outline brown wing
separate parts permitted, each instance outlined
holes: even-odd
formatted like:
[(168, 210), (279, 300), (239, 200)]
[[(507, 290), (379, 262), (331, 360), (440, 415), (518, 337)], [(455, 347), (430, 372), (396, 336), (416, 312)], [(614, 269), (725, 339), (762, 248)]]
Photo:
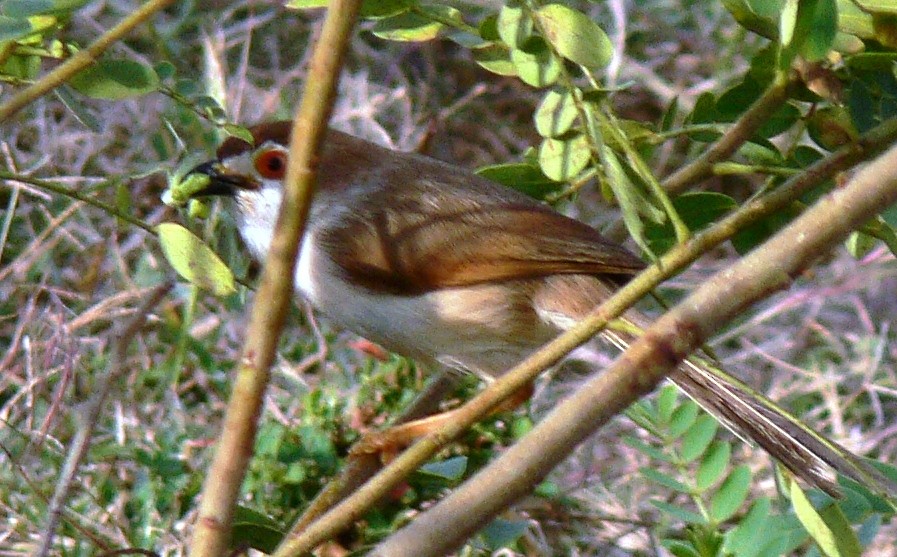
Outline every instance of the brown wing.
[[(645, 266), (642, 261), (624, 249), (609, 242), (589, 226), (559, 214), (513, 191), (453, 169), (459, 175), (441, 176), (449, 167), (419, 156), (415, 162), (432, 168), (416, 168), (418, 177), (435, 174), (439, 179), (433, 181), (419, 177), (420, 183), (412, 187), (377, 188), (376, 197), (366, 199), (355, 206), (355, 212), (336, 227), (323, 230), (319, 238), (329, 246), (328, 251), (349, 279), (374, 291), (402, 294), (415, 294), (442, 288), (557, 274), (583, 274), (608, 276), (622, 282)], [(388, 183), (395, 183), (394, 177), (380, 177)], [(400, 175), (408, 177), (406, 168)]]

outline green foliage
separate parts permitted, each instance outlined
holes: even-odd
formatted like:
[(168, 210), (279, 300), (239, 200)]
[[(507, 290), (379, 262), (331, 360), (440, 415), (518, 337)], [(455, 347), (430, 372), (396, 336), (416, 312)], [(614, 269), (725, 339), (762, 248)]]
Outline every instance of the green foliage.
[(159, 77), (152, 68), (130, 60), (119, 60), (105, 59), (87, 68), (68, 82), (71, 87), (82, 94), (93, 98), (111, 100), (119, 100), (156, 91), (159, 86), (160, 81)]
[[(864, 53), (856, 41), (884, 37), (873, 30), (870, 15), (887, 15), (887, 9), (878, 5), (864, 7), (865, 12), (856, 13), (856, 5), (842, 0), (778, 1), (730, 0), (724, 4), (742, 25), (775, 41), (757, 53), (748, 72), (719, 97), (709, 94), (700, 98), (681, 129), (675, 129), (676, 109), (667, 112), (661, 124), (662, 136), (642, 124), (631, 126), (616, 123), (609, 109), (608, 96), (591, 73), (608, 64), (613, 49), (603, 30), (586, 14), (566, 4), (511, 2), (492, 13), (484, 13), (476, 26), (467, 15), (445, 5), (391, 2), (379, 12), (368, 8), (367, 16), (374, 20), (374, 34), (382, 38), (401, 41), (426, 41), (445, 36), (470, 49), (472, 58), (492, 73), (516, 77), (533, 88), (547, 88), (534, 117), (535, 129), (542, 137), (537, 160), (542, 173), (552, 182), (571, 184), (560, 191), (538, 179), (525, 165), (502, 171), (493, 168), (486, 172), (506, 184), (515, 172), (522, 177), (519, 187), (531, 195), (552, 199), (571, 194), (591, 179), (597, 179), (606, 195), (618, 203), (631, 238), (652, 258), (682, 241), (685, 230), (696, 231), (713, 223), (740, 204), (732, 196), (667, 199), (644, 159), (654, 145), (684, 134), (698, 142), (715, 140), (724, 128), (716, 125), (736, 121), (798, 57), (802, 64), (817, 64), (823, 75), (784, 102), (731, 161), (718, 163), (715, 172), (721, 175), (768, 175), (771, 188), (806, 168), (811, 162), (792, 156), (804, 147), (794, 142), (782, 146), (765, 140), (791, 132), (805, 125), (816, 144), (829, 151), (856, 141), (860, 134), (897, 113), (892, 52), (878, 60), (874, 80), (823, 68), (827, 54), (834, 48), (846, 48), (846, 67), (876, 64), (877, 53)], [(756, 222), (732, 240), (739, 251), (748, 250), (797, 215), (797, 211), (768, 217), (767, 222)], [(846, 107), (841, 105), (839, 94), (848, 82)]]
[(199, 238), (182, 226), (174, 223), (163, 223), (157, 226), (160, 244), (167, 259), (180, 276), (192, 284), (208, 290), (214, 294), (221, 297), (236, 292), (234, 277), (231, 271), (217, 255)]
[(771, 498), (762, 497), (751, 502), (746, 510), (752, 475), (748, 466), (732, 464), (732, 443), (717, 437), (717, 421), (702, 412), (692, 400), (681, 400), (675, 387), (665, 386), (653, 401), (642, 401), (630, 408), (628, 415), (652, 435), (650, 440), (628, 436), (623, 441), (649, 459), (651, 465), (641, 468), (642, 475), (657, 486), (652, 504), (676, 527), (660, 531), (661, 543), (675, 555), (698, 557), (743, 557), (774, 556), (792, 552), (820, 551), (827, 556), (853, 556), (862, 554), (864, 543), (857, 532), (880, 522), (883, 516), (892, 516), (894, 511), (877, 496), (846, 488), (844, 500), (835, 500), (814, 489), (806, 495), (794, 480), (788, 480), (790, 509), (774, 508)]

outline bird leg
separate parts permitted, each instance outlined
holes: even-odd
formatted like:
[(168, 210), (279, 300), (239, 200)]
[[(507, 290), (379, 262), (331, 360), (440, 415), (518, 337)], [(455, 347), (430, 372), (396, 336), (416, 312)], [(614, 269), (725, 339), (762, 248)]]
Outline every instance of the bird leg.
[[(403, 450), (418, 440), (437, 430), (445, 424), (455, 420), (460, 409), (454, 409), (390, 427), (386, 430), (367, 432), (350, 450), (350, 455), (365, 454), (379, 454), (383, 462), (389, 462)], [(535, 388), (529, 384), (514, 393), (493, 409), (488, 415), (492, 416), (504, 412), (514, 410), (531, 398)]]

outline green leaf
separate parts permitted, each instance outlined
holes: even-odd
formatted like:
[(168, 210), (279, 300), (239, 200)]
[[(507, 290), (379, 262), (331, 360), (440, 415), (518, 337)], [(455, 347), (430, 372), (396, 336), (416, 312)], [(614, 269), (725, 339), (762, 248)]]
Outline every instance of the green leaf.
[(844, 243), (848, 251), (854, 258), (859, 259), (865, 256), (874, 248), (878, 241), (872, 236), (859, 232), (852, 232)]
[(749, 108), (751, 104), (759, 98), (763, 92), (763, 87), (750, 74), (746, 74), (744, 80), (728, 89), (720, 95), (715, 104), (715, 109), (718, 115), (718, 119), (722, 121), (734, 121)]
[(834, 502), (850, 523), (854, 524), (862, 521), (874, 512), (872, 504), (865, 494), (847, 485), (839, 485), (842, 494), (842, 498)]
[(14, 18), (26, 18), (35, 15), (46, 13), (53, 9), (53, 4), (52, 0), (5, 0), (0, 6), (4, 15)]
[(174, 65), (170, 62), (166, 61), (162, 61), (154, 66), (154, 70), (161, 81), (173, 78), (176, 73), (176, 69)]
[(897, 15), (897, 5), (891, 0), (852, 0), (862, 9), (870, 13), (892, 14)]
[(529, 522), (525, 520), (520, 520), (512, 521), (496, 518), (480, 532), (484, 542), (490, 550), (495, 551), (507, 546), (518, 540), (526, 531), (529, 527)]
[(751, 472), (747, 465), (740, 465), (732, 471), (711, 499), (710, 510), (711, 516), (715, 522), (720, 523), (732, 517), (743, 504), (748, 494), (751, 478)]
[(568, 91), (552, 90), (546, 94), (536, 111), (534, 118), (537, 132), (543, 137), (557, 137), (569, 131), (578, 116), (576, 105), (572, 94)]
[(315, 426), (309, 425), (305, 425), (298, 428), (297, 433), (299, 437), (303, 456), (310, 457), (326, 476), (332, 474), (337, 470), (339, 463), (334, 443), (329, 433)]
[(884, 46), (892, 49), (897, 48), (897, 15), (889, 13), (873, 13), (872, 20), (874, 32), (874, 38)]
[(544, 199), (546, 195), (558, 191), (563, 183), (548, 178), (539, 167), (528, 163), (510, 163), (479, 168), (476, 173), (485, 178), (502, 184), (522, 192), (536, 199)]
[(675, 122), (679, 109), (678, 97), (673, 97), (667, 106), (664, 112), (658, 129), (662, 132), (670, 130)]
[[(479, 23), (478, 29), (479, 35), (486, 41), (495, 42), (500, 40), (497, 27), (498, 16), (495, 13), (488, 15)], [(507, 45), (502, 44), (503, 47), (507, 49)]]
[(682, 438), (682, 457), (685, 462), (689, 462), (701, 456), (710, 444), (715, 436), (719, 426), (719, 422), (711, 416), (706, 414), (702, 414), (697, 418), (695, 423), (686, 431)]
[(105, 128), (96, 117), (93, 112), (87, 109), (81, 102), (82, 97), (76, 96), (71, 88), (66, 86), (54, 88), (53, 93), (59, 99), (81, 124), (88, 128), (96, 133), (99, 133)]
[(701, 553), (690, 543), (679, 540), (664, 539), (660, 541), (665, 548), (675, 557), (702, 557)]
[(4, 14), (14, 18), (22, 18), (42, 14), (63, 15), (67, 15), (83, 6), (89, 2), (89, 0), (4, 0), (0, 5)]
[(696, 421), (699, 411), (698, 405), (689, 399), (688, 399), (674, 411), (670, 420), (669, 429), (669, 435), (672, 439), (676, 439), (686, 432)]
[(606, 183), (612, 190), (615, 198), (620, 207), (624, 223), (630, 235), (639, 247), (653, 258), (654, 252), (650, 248), (645, 235), (645, 222), (641, 216), (641, 211), (646, 207), (650, 206), (648, 201), (630, 178), (628, 173), (614, 151), (607, 145), (601, 146), (602, 160), (607, 177)]
[(583, 134), (578, 134), (569, 139), (560, 139), (550, 138), (543, 140), (539, 152), (539, 163), (542, 170), (550, 179), (558, 181), (567, 181), (575, 177), (588, 165), (591, 155), (587, 138)]
[(778, 39), (779, 33), (775, 23), (780, 20), (780, 14), (783, 0), (723, 0), (723, 4), (739, 24), (753, 32), (772, 40)]
[(788, 131), (802, 115), (799, 109), (787, 103), (778, 108), (778, 110), (766, 120), (757, 132), (757, 135), (763, 138), (773, 137)]
[(663, 449), (650, 445), (634, 437), (626, 435), (621, 440), (627, 445), (637, 450), (652, 459), (663, 462), (668, 462), (672, 463), (674, 459), (672, 456), (663, 451)]
[[(716, 124), (719, 119), (719, 114), (717, 110), (715, 97), (712, 93), (708, 92), (701, 94), (695, 102), (695, 106), (688, 118), (688, 122), (692, 124)], [(699, 131), (690, 133), (688, 136), (697, 141), (708, 142), (713, 141), (722, 134), (714, 131)]]
[(375, 19), (398, 15), (406, 11), (415, 4), (413, 0), (363, 0), (359, 14), (361, 18)]
[(696, 476), (696, 487), (702, 491), (706, 490), (713, 486), (722, 476), (729, 464), (731, 453), (731, 444), (724, 441), (718, 441), (711, 444), (700, 463)]
[(652, 468), (646, 467), (640, 468), (640, 472), (649, 480), (675, 491), (686, 494), (691, 494), (693, 489), (669, 475)]
[(78, 92), (89, 97), (108, 100), (119, 100), (156, 91), (159, 85), (159, 79), (153, 68), (135, 61), (122, 59), (117, 60), (107, 59), (92, 65), (77, 74), (69, 81), (69, 85)]
[(163, 252), (166, 258), (178, 274), (187, 281), (218, 296), (224, 296), (235, 292), (235, 283), (233, 275), (230, 270), (218, 256), (203, 241), (181, 225), (174, 223), (162, 223), (156, 227)]
[(236, 137), (250, 144), (254, 144), (254, 139), (252, 133), (245, 127), (233, 124), (225, 124), (223, 127), (224, 130), (228, 135)]
[(651, 499), (649, 503), (662, 511), (662, 512), (688, 524), (702, 524), (706, 522), (702, 515), (671, 504), (665, 501), (655, 499)]
[(323, 8), (327, 7), (329, 0), (290, 0), (284, 5), (290, 9), (295, 9), (302, 10)]
[[(854, 124), (850, 114), (843, 107), (827, 106), (816, 111), (807, 119), (807, 130), (810, 137), (816, 144), (827, 150), (832, 151), (843, 145), (855, 142), (859, 136), (859, 132)], [(852, 91), (862, 84), (855, 82)], [(865, 110), (869, 107), (865, 107), (861, 110)]]
[(533, 493), (538, 497), (553, 500), (564, 500), (566, 491), (557, 484), (550, 481), (545, 481), (536, 486)]
[(768, 497), (761, 497), (754, 502), (744, 517), (739, 521), (737, 526), (726, 533), (724, 547), (727, 552), (742, 557), (754, 556), (761, 548), (763, 543), (778, 531), (769, 529), (769, 523), (774, 518), (770, 516), (772, 504)]
[[(859, 553), (842, 554), (837, 537), (844, 534), (842, 530), (835, 533), (820, 513), (814, 508), (804, 492), (800, 487), (797, 482), (792, 480), (790, 484), (790, 494), (793, 510), (798, 518), (825, 556), (832, 557), (845, 557), (849, 555), (859, 555)], [(853, 545), (852, 542), (847, 544), (847, 548)]]
[(509, 46), (513, 48), (519, 48), (529, 39), (532, 33), (533, 23), (521, 6), (517, 5), (505, 5), (499, 12), (497, 20), (497, 31), (500, 38)]
[(744, 158), (747, 163), (758, 165), (765, 165), (774, 166), (783, 165), (785, 161), (782, 155), (774, 145), (750, 141), (743, 144), (738, 151), (738, 155)]
[[(699, 231), (736, 208), (737, 204), (730, 196), (713, 192), (689, 192), (673, 199), (672, 203), (682, 220), (692, 232)], [(676, 242), (674, 229), (670, 223), (658, 224), (649, 221), (645, 234), (651, 249), (657, 253), (664, 253), (673, 247)]]
[(586, 15), (567, 6), (560, 4), (548, 4), (538, 9), (535, 16), (540, 24), (547, 41), (553, 45), (560, 55), (578, 64), (591, 68), (603, 68), (609, 63), (613, 55), (613, 45), (602, 29)]
[(521, 48), (512, 50), (510, 54), (510, 60), (514, 64), (517, 74), (525, 83), (534, 87), (543, 87), (551, 85), (558, 79), (561, 69), (560, 62), (551, 52), (540, 38), (534, 36)]
[(802, 35), (802, 39), (798, 49), (799, 54), (809, 61), (816, 61), (825, 58), (833, 44), (837, 30), (838, 17), (836, 0), (801, 0), (798, 17), (796, 32)]
[(26, 36), (32, 32), (32, 26), (27, 19), (12, 18), (6, 16), (0, 15), (0, 42), (4, 42), (21, 38)]
[(678, 406), (679, 394), (679, 389), (673, 385), (665, 385), (661, 388), (657, 398), (657, 421), (661, 424), (668, 424), (672, 417), (673, 413)]
[[(854, 0), (842, 0), (838, 2), (838, 23), (840, 31), (865, 39), (869, 39), (874, 38), (874, 29), (872, 21), (872, 14), (864, 11), (857, 6)], [(861, 2), (865, 0), (857, 0)]]
[(785, 0), (780, 14), (779, 25), (779, 42), (784, 47), (790, 46), (796, 34), (800, 0)]
[(237, 506), (234, 515), (231, 534), (231, 547), (240, 547), (247, 546), (267, 554), (273, 553), (284, 537), (285, 533), (273, 519), (263, 514), (243, 506)]
[[(872, 512), (892, 516), (895, 514), (895, 505), (879, 492), (871, 489), (844, 476), (839, 476), (839, 484), (863, 496), (872, 507)], [(863, 458), (865, 462), (880, 472), (892, 482), (897, 481), (897, 466), (875, 460), (868, 458)]]
[(856, 130), (860, 133), (864, 133), (876, 125), (876, 116), (877, 110), (869, 88), (860, 80), (854, 80), (848, 92), (846, 104), (849, 111), (852, 122), (856, 126)]
[(427, 16), (430, 14), (441, 19), (445, 19), (462, 23), (461, 14), (457, 9), (442, 5), (431, 5), (427, 6), (421, 5), (420, 10), (424, 13), (417, 13), (407, 12), (394, 16), (378, 20), (371, 31), (375, 36), (388, 40), (412, 42), (419, 42), (431, 40), (437, 37), (445, 25), (433, 18)]
[(452, 482), (460, 480), (466, 471), (468, 459), (464, 456), (457, 456), (441, 461), (433, 462), (426, 464), (419, 469), (420, 473)]
[(744, 254), (763, 242), (774, 234), (797, 216), (800, 212), (794, 206), (780, 211), (748, 226), (738, 232), (731, 240), (733, 246), (739, 254)]
[(864, 224), (860, 231), (863, 234), (875, 239), (882, 241), (892, 253), (897, 254), (897, 228), (887, 220), (897, 215), (897, 210), (892, 206), (891, 210), (885, 212), (881, 215), (876, 217)]
[(473, 48), (471, 52), (476, 63), (488, 71), (503, 76), (517, 76), (517, 67), (511, 60), (510, 55), (510, 51), (506, 46), (494, 43), (491, 43), (481, 47)]

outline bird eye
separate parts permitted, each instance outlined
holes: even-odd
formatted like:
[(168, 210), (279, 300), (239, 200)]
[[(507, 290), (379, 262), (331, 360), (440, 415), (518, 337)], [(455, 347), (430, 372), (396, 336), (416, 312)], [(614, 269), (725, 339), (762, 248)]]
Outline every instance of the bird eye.
[(271, 179), (282, 179), (285, 175), (287, 164), (286, 155), (283, 151), (271, 149), (260, 153), (254, 158), (254, 166), (261, 176)]

